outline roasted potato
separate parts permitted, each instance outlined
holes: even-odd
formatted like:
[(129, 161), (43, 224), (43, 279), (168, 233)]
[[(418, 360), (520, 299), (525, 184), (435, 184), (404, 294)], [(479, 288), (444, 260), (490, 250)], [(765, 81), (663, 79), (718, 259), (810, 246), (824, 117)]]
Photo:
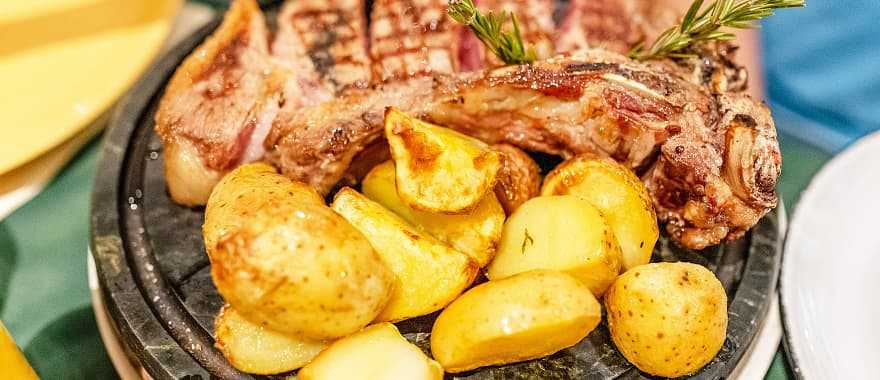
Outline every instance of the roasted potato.
[(677, 377), (694, 373), (713, 359), (724, 343), (728, 319), (726, 294), (721, 284), (712, 272), (699, 265), (687, 263), (652, 263), (632, 268), (618, 278), (605, 296), (608, 326), (613, 340), (619, 351), (633, 364), (645, 373), (665, 377)]
[(512, 363), (546, 356), (576, 344), (599, 324), (601, 317), (600, 304), (585, 285), (562, 272), (545, 270), (536, 270), (515, 275), (502, 280), (486, 282), (471, 289), (447, 307), (438, 317), (433, 327), (431, 337), (431, 347), (434, 358), (439, 361), (447, 372), (460, 372), (484, 366)]
[(451, 130), (421, 121), (390, 107), (385, 113), (385, 132), (396, 168), (397, 187), (400, 198), (413, 209), (428, 212), (454, 214), (465, 213), (475, 208), (489, 190), (494, 186), (497, 174), (501, 165), (500, 154), (490, 149), (488, 145), (478, 140)]
[(217, 242), (230, 232), (236, 230), (249, 222), (257, 211), (265, 207), (275, 207), (279, 204), (297, 202), (323, 204), (323, 200), (313, 188), (303, 183), (291, 180), (277, 173), (274, 167), (264, 163), (255, 163), (240, 166), (223, 177), (215, 187), (206, 204), (203, 234), (206, 250), (211, 258)]
[(454, 299), (473, 282), (479, 268), (476, 262), (468, 256), (449, 247), (427, 234), (422, 233), (382, 206), (350, 188), (344, 188), (336, 194), (332, 208), (363, 233), (387, 265), (396, 274), (397, 282), (390, 300), (385, 308), (377, 317), (377, 321), (397, 321), (431, 313), (444, 307)]
[(215, 345), (235, 368), (248, 373), (259, 374), (276, 374), (291, 371), (299, 368), (310, 362), (322, 350), (330, 343), (296, 337), (280, 333), (250, 322), (228, 305), (223, 307), (215, 322)]
[(541, 183), (540, 168), (528, 154), (520, 149), (508, 144), (497, 144), (490, 147), (501, 154), (501, 167), (498, 174), (498, 179), (494, 191), (507, 215), (511, 214), (523, 203), (539, 194)]
[(545, 177), (541, 191), (541, 195), (575, 195), (586, 199), (600, 210), (611, 225), (623, 253), (623, 266), (626, 270), (649, 262), (656, 242), (659, 236), (659, 230), (652, 201), (643, 183), (628, 169), (613, 160), (604, 158), (595, 158), (582, 154), (561, 164)]
[(309, 364), (299, 371), (298, 376), (302, 380), (330, 380), (353, 379), (386, 380), (442, 380), (444, 372), (439, 364), (425, 355), (420, 349), (405, 339), (392, 323), (379, 323), (335, 342), (322, 352)]
[(399, 198), (396, 188), (394, 162), (388, 161), (373, 168), (363, 181), (362, 190), (364, 195), (395, 213), (406, 221), (472, 258), (482, 267), (488, 264), (495, 255), (497, 245), (500, 239), (505, 217), (505, 213), (493, 192), (488, 192), (475, 209), (465, 214), (452, 215), (422, 212), (409, 207)]
[(497, 280), (519, 273), (535, 269), (552, 269), (566, 272), (581, 281), (598, 297), (612, 284), (620, 272), (621, 260), (620, 249), (611, 229), (599, 211), (587, 201), (574, 196), (552, 196), (533, 198), (522, 205), (509, 219), (505, 225), (498, 253), (488, 269), (489, 280)]
[(248, 320), (283, 333), (314, 339), (327, 339), (345, 336), (361, 329), (374, 319), (384, 307), (390, 298), (395, 280), (394, 274), (374, 250), (367, 239), (344, 219), (325, 205), (291, 201), (262, 208), (243, 226), (218, 242), (212, 262), (212, 277), (219, 291), (226, 301)]

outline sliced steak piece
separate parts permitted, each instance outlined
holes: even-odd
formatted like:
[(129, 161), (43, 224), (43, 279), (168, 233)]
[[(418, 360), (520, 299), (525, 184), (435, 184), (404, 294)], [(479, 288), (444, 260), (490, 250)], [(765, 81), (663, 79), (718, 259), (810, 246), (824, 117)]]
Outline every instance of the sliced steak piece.
[(556, 48), (559, 53), (571, 52), (587, 48), (602, 48), (624, 54), (644, 38), (645, 17), (647, 9), (645, 4), (646, 0), (571, 0), (565, 12), (556, 36)]
[(376, 86), (374, 89), (354, 90), (348, 91), (342, 96), (314, 107), (306, 108), (285, 123), (276, 125), (266, 140), (267, 159), (281, 169), (283, 174), (310, 184), (323, 194), (328, 194), (343, 177), (356, 178), (362, 169), (346, 174), (356, 155), (373, 144), (380, 144), (384, 138), (382, 134), (385, 108), (392, 106), (421, 114), (425, 113), (434, 95), (443, 84), (430, 75)]
[[(537, 60), (549, 58), (556, 54), (554, 46), (553, 37), (556, 27), (553, 17), (555, 6), (555, 0), (477, 0), (477, 5), (483, 12), (509, 12), (516, 15), (524, 41), (535, 49)], [(460, 55), (462, 64), (461, 71), (469, 71), (487, 67), (494, 67), (504, 65), (501, 61), (485, 48), (472, 32), (464, 28), (466, 32), (462, 38)], [(505, 25), (506, 30), (512, 30), (512, 24), (509, 20)]]
[(254, 0), (236, 0), (226, 14), (222, 25), (182, 63), (167, 86), (156, 114), (156, 131), (163, 141), (166, 176), (171, 196), (177, 202), (186, 205), (204, 205), (213, 186), (225, 171), (240, 163), (256, 129), (268, 129), (264, 125), (274, 118), (273, 91), (267, 74), (273, 71), (268, 54), (267, 33), (263, 16)]
[(409, 85), (397, 85), (347, 95), (306, 111), (286, 130), (267, 139), (274, 142), (275, 151), (269, 156), (287, 175), (310, 183), (326, 193), (341, 179), (354, 156), (381, 137), (383, 109), (390, 105), (492, 143), (507, 143), (528, 150), (569, 157), (588, 152), (610, 157), (643, 174), (659, 214), (676, 240), (687, 247), (699, 248), (739, 236), (776, 204), (775, 184), (779, 174), (780, 156), (774, 125), (766, 107), (742, 94), (715, 94), (658, 65), (645, 65), (604, 50), (592, 49), (567, 57), (559, 57), (522, 66), (510, 66), (488, 71), (429, 77)]
[(372, 68), (374, 82), (385, 83), (431, 74), (449, 74), (459, 71), (459, 41), (464, 29), (447, 15), (447, 2), (443, 0), (376, 0), (373, 5), (370, 28)]
[(321, 80), (328, 82), (337, 93), (349, 87), (365, 87), (371, 82), (370, 61), (367, 50), (366, 10), (363, 0), (288, 0), (282, 7), (278, 17), (278, 33), (272, 47), (273, 53), (281, 59), (293, 61), (308, 59)]

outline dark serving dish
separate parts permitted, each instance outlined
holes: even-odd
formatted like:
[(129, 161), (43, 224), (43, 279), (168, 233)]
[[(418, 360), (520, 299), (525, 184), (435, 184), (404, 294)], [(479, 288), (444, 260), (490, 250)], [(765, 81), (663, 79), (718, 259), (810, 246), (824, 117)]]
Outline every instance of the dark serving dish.
[[(107, 307), (119, 333), (130, 352), (154, 379), (253, 378), (233, 368), (213, 345), (213, 320), (223, 303), (213, 284), (201, 234), (204, 210), (186, 208), (173, 203), (166, 192), (160, 141), (153, 130), (155, 109), (166, 83), (180, 62), (220, 23), (216, 20), (177, 45), (156, 63), (119, 103), (106, 134), (96, 178), (91, 211), (91, 249)], [(755, 337), (760, 323), (765, 317), (777, 280), (784, 235), (777, 210), (764, 217), (743, 239), (699, 252), (680, 249), (662, 236), (654, 252), (653, 261), (688, 261), (703, 265), (715, 272), (727, 291), (729, 302), (729, 324), (725, 343), (715, 359), (691, 378), (716, 379), (729, 376)], [(637, 379), (649, 377), (628, 363), (616, 350), (604, 323), (577, 345), (542, 359), (447, 376), (453, 379), (583, 379)], [(434, 315), (398, 323), (401, 332), (429, 354), (428, 339)], [(548, 157), (536, 157), (544, 165)]]

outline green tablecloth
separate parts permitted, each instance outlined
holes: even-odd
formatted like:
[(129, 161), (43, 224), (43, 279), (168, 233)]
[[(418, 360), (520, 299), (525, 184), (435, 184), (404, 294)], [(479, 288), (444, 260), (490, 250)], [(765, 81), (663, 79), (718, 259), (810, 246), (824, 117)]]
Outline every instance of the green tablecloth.
[[(99, 146), (97, 139), (82, 150), (41, 194), (0, 223), (0, 316), (34, 368), (45, 379), (103, 379), (116, 377), (99, 335), (91, 306), (87, 283), (86, 262), (90, 195)], [(790, 137), (782, 136), (781, 141), (785, 159), (782, 179), (779, 189), (791, 212), (799, 194), (829, 155)], [(775, 380), (791, 378), (780, 350), (766, 378)]]

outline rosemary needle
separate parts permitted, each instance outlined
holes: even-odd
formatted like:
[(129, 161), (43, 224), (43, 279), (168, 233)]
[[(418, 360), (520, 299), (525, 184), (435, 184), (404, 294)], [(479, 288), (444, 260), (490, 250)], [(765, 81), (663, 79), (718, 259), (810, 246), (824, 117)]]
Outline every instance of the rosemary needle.
[(665, 57), (679, 58), (693, 56), (685, 52), (686, 48), (700, 42), (715, 40), (721, 41), (734, 39), (734, 34), (720, 29), (725, 27), (729, 28), (746, 29), (758, 27), (754, 22), (773, 15), (776, 9), (785, 8), (802, 7), (806, 4), (804, 0), (714, 0), (703, 10), (704, 0), (694, 0), (679, 25), (674, 26), (664, 31), (650, 47), (646, 48), (644, 44), (639, 44), (630, 51), (629, 56), (634, 59), (641, 60), (647, 60)]
[[(469, 27), (485, 46), (489, 50), (506, 64), (525, 64), (533, 62), (536, 56), (534, 50), (526, 45), (523, 41), (519, 25), (516, 17), (513, 13), (502, 12), (498, 15), (491, 11), (484, 15), (477, 7), (472, 0), (449, 0), (448, 13), (452, 19)], [(503, 26), (508, 17), (512, 20), (512, 31), (504, 31)]]

